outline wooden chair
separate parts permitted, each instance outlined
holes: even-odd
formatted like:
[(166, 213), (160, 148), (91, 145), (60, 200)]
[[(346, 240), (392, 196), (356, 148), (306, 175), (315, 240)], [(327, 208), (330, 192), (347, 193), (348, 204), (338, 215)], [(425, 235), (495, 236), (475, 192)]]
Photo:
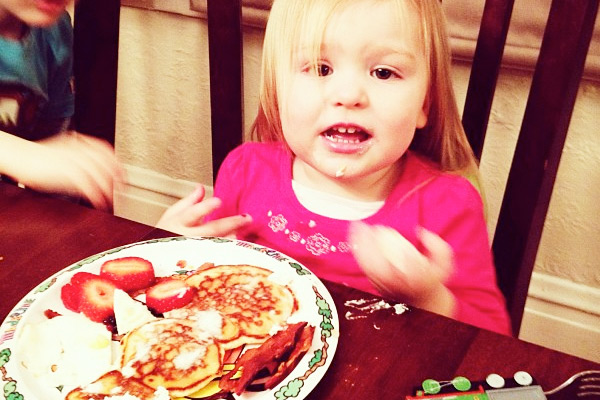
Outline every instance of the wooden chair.
[[(74, 22), (74, 76), (76, 95), (75, 114), (73, 119), (74, 127), (79, 131), (103, 138), (114, 144), (115, 138), (116, 102), (120, 0), (81, 0), (76, 3)], [(213, 170), (215, 176), (225, 156), (243, 140), (242, 61), (241, 0), (209, 0), (207, 5), (208, 11), (210, 72)]]
[(242, 9), (241, 0), (207, 0), (207, 6), (209, 49), (212, 142), (213, 179), (216, 179), (217, 172), (226, 155), (243, 141), (243, 80), (242, 57), (243, 53), (242, 32)]
[(78, 131), (102, 138), (114, 145), (115, 140), (116, 101), (120, 0), (81, 0), (76, 3), (74, 19), (74, 59), (75, 113), (73, 119), (73, 126)]
[[(505, 191), (492, 246), (499, 285), (506, 298), (515, 337), (519, 332), (530, 280), (559, 163), (575, 101), (598, 10), (599, 0), (553, 0), (532, 82), (524, 115)], [(463, 116), (463, 124), (476, 155), (481, 156), (493, 97), (512, 11), (514, 0), (486, 0), (472, 68)]]
[[(513, 326), (513, 332), (517, 337), (521, 324), (525, 301), (559, 162), (582, 73), (600, 0), (553, 0), (517, 144), (492, 246), (496, 264), (499, 285), (506, 299)], [(214, 175), (227, 153), (242, 141), (242, 84), (241, 7), (240, 0), (208, 0), (213, 156)], [(463, 116), (463, 123), (477, 158), (481, 156), (491, 107), (513, 7), (514, 0), (486, 0), (475, 53)]]

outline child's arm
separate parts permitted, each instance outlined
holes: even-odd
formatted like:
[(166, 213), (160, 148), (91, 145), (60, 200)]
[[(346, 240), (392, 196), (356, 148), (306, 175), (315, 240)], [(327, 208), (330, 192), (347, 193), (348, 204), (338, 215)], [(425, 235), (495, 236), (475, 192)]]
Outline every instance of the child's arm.
[[(453, 252), (449, 245), (438, 236), (424, 229), (420, 229), (417, 233), (418, 238), (426, 250), (426, 254), (420, 253), (413, 245), (394, 229), (380, 225), (370, 226), (360, 222), (353, 222), (350, 229), (350, 238), (353, 248), (353, 252), (360, 266), (378, 291), (384, 296), (396, 300), (409, 303), (414, 306), (447, 316), (454, 316), (456, 301), (454, 296), (444, 283), (454, 268)], [(368, 242), (368, 246), (363, 245)]]
[(206, 216), (219, 208), (222, 203), (220, 199), (215, 197), (204, 199), (205, 193), (205, 188), (200, 184), (193, 192), (167, 209), (158, 222), (156, 227), (186, 236), (219, 236), (223, 237), (228, 236), (235, 236), (236, 231), (252, 222), (252, 218), (247, 215), (236, 215), (210, 221), (205, 223), (204, 220)]
[(73, 132), (64, 132), (40, 141), (28, 141), (0, 130), (0, 173), (8, 176), (29, 188), (40, 191), (79, 196), (86, 198), (94, 207), (102, 209), (108, 209), (112, 206), (113, 196), (113, 186), (116, 181), (121, 181), (123, 177), (122, 170), (114, 154), (112, 147), (106, 142), (100, 139)]

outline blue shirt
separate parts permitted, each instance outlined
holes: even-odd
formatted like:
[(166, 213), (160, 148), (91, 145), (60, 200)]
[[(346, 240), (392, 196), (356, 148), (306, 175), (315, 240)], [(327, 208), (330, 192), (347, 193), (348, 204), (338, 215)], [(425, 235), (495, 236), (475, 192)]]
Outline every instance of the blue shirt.
[(48, 130), (43, 127), (52, 126), (59, 127), (74, 114), (74, 96), (71, 84), (72, 74), (72, 51), (73, 33), (70, 16), (66, 11), (53, 26), (42, 28), (31, 27), (26, 35), (20, 40), (13, 40), (0, 37), (0, 130), (5, 131), (30, 140), (38, 140), (58, 132)]

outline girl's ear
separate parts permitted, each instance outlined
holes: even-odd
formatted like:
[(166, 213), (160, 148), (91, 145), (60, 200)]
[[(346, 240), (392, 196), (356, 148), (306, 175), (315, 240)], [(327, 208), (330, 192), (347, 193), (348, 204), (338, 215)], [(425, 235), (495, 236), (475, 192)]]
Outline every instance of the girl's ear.
[(420, 111), (417, 121), (416, 128), (420, 129), (424, 127), (427, 123), (428, 118), (427, 113), (425, 107)]
[(428, 93), (424, 101), (422, 109), (421, 109), (418, 117), (417, 120), (416, 128), (420, 129), (424, 127), (427, 124), (430, 105), (430, 98), (429, 93)]

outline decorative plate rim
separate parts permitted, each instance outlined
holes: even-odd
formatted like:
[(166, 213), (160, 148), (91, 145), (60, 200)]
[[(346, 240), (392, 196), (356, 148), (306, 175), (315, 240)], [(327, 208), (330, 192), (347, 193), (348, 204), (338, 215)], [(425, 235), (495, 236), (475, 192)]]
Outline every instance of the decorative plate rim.
[[(6, 400), (32, 400), (39, 397), (28, 390), (26, 383), (22, 386), (13, 376), (20, 376), (12, 348), (17, 342), (17, 334), (20, 322), (33, 303), (44, 298), (44, 293), (57, 282), (58, 278), (65, 274), (70, 274), (103, 258), (130, 248), (141, 246), (149, 246), (156, 243), (182, 242), (183, 241), (233, 245), (242, 248), (256, 251), (292, 268), (299, 279), (309, 279), (314, 295), (314, 310), (320, 318), (315, 330), (320, 342), (317, 346), (314, 339), (310, 350), (291, 373), (278, 385), (273, 389), (261, 392), (253, 392), (248, 397), (254, 399), (272, 398), (278, 400), (293, 399), (300, 400), (307, 396), (322, 378), (329, 367), (336, 350), (339, 334), (339, 319), (335, 304), (328, 290), (323, 284), (309, 269), (290, 257), (276, 250), (260, 245), (235, 239), (212, 237), (193, 238), (179, 236), (146, 240), (120, 246), (91, 255), (64, 268), (47, 278), (35, 287), (15, 305), (0, 325), (0, 381), (3, 387), (3, 393)], [(300, 376), (297, 372), (301, 364), (308, 360), (308, 367)], [(245, 398), (244, 393), (240, 398)]]

